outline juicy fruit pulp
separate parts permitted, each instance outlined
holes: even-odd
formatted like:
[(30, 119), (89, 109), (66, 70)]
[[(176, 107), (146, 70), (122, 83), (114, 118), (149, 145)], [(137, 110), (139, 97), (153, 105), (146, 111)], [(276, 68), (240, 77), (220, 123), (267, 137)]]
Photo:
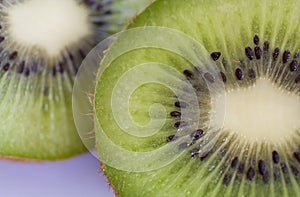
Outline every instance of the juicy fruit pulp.
[[(110, 33), (120, 30), (124, 27), (127, 17), (122, 17), (118, 20), (114, 18), (114, 14), (127, 16), (128, 11), (118, 7), (119, 1), (112, 1), (108, 0), (98, 1), (54, 0), (35, 0), (13, 1), (5, 0), (0, 2), (0, 124), (0, 156), (14, 159), (18, 158), (38, 160), (53, 160), (66, 158), (87, 151), (76, 131), (71, 110), (71, 98), (74, 79), (81, 62), (90, 50)], [(131, 14), (144, 5), (149, 1), (139, 1), (136, 6), (131, 0), (128, 8)]]
[[(300, 16), (298, 10), (300, 3), (294, 0), (286, 2), (266, 0), (262, 1), (212, 1), (192, 0), (188, 2), (179, 0), (162, 0), (153, 4), (134, 21), (131, 27), (160, 26), (172, 28), (183, 32), (200, 43), (205, 49), (207, 53), (199, 53), (192, 44), (188, 50), (184, 47), (177, 47), (185, 53), (198, 58), (200, 64), (196, 65), (176, 52), (148, 46), (133, 49), (122, 54), (117, 54), (113, 47), (104, 60), (100, 72), (96, 91), (95, 104), (97, 122), (98, 152), (103, 161), (103, 167), (112, 184), (121, 196), (295, 196), (299, 196), (300, 143), (298, 114), (300, 109), (299, 98), (300, 71), (298, 69), (300, 46), (298, 29)], [(123, 164), (118, 164), (108, 161), (116, 155), (115, 160), (120, 163), (127, 161), (129, 166), (138, 166), (146, 161), (134, 159), (136, 155), (153, 151), (168, 157), (167, 153), (163, 151), (166, 145), (183, 151), (183, 155), (178, 153), (178, 158), (159, 168), (151, 169), (131, 168)], [(214, 100), (208, 89), (209, 84), (217, 83), (221, 79), (226, 93), (224, 127), (218, 128), (212, 117), (220, 112), (214, 110)], [(192, 111), (195, 100), (182, 96), (191, 94), (184, 85), (186, 80), (191, 84), (198, 99), (196, 103), (201, 114), (192, 113), (186, 120), (182, 113), (187, 109)], [(131, 126), (132, 122), (147, 127), (150, 122), (159, 126), (159, 131), (150, 135), (144, 135), (142, 130), (132, 132), (136, 127)], [(132, 160), (114, 150), (101, 145), (107, 140), (124, 150), (132, 152)], [(140, 39), (129, 34), (115, 43), (117, 45), (125, 40), (130, 40), (131, 45), (135, 40), (151, 40), (145, 32)], [(151, 80), (136, 87), (136, 83), (150, 76), (157, 76), (162, 84)], [(150, 70), (129, 74), (141, 65), (146, 65)], [(218, 67), (218, 74), (205, 71), (204, 66)], [(171, 84), (182, 91), (175, 92), (163, 84)], [(153, 104), (160, 104), (166, 111), (156, 110)], [(164, 34), (159, 35), (161, 42), (170, 39)], [(169, 71), (162, 65), (166, 65), (182, 74)], [(162, 162), (154, 156), (149, 162), (156, 163)], [(180, 46), (184, 46), (184, 41), (173, 39)], [(200, 123), (194, 129), (195, 117)], [(160, 126), (160, 120), (165, 120), (164, 124)], [(111, 61), (110, 56), (118, 56)], [(128, 91), (133, 91), (128, 99)]]
[[(89, 37), (93, 32), (88, 19), (89, 15), (88, 9), (83, 5), (79, 5), (76, 1), (66, 0), (62, 5), (60, 1), (34, 1), (15, 2), (1, 1), (1, 27), (0, 34), (5, 39), (0, 43), (1, 49), (1, 82), (0, 109), (1, 113), (0, 118), (1, 122), (0, 133), (1, 133), (0, 154), (5, 157), (22, 158), (42, 160), (45, 159), (49, 160), (65, 158), (86, 151), (77, 133), (74, 125), (70, 106), (72, 89), (72, 85), (76, 71), (82, 57), (74, 53), (70, 46), (78, 46), (78, 42), (73, 40)], [(58, 20), (54, 16), (61, 16), (60, 21), (64, 21), (65, 27), (73, 29), (72, 20), (67, 16), (75, 16), (78, 15), (84, 16), (80, 23), (89, 25), (88, 29), (79, 33), (79, 37), (74, 36), (75, 32), (66, 32), (66, 35), (58, 33), (64, 32), (61, 26), (57, 25)], [(69, 43), (63, 42), (64, 46), (58, 46), (61, 40), (65, 40)], [(71, 33), (73, 35), (71, 40), (64, 39)], [(65, 15), (65, 10), (63, 6), (67, 6), (69, 15)], [(48, 9), (40, 8), (46, 5)], [(40, 18), (34, 14), (41, 14)], [(88, 46), (80, 51), (84, 52)], [(48, 32), (57, 32), (53, 34)], [(53, 16), (53, 12), (57, 14)]]

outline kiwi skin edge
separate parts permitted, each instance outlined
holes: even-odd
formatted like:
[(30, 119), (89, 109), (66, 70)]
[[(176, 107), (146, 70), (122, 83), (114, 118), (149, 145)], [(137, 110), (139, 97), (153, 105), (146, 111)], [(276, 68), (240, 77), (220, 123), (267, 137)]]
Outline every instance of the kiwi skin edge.
[[(243, 82), (255, 85), (253, 81), (253, 74), (252, 69), (248, 74), (248, 69), (257, 68), (254, 66), (263, 61), (270, 62), (269, 67), (271, 71), (287, 74), (283, 77), (291, 77), (288, 84), (292, 84), (292, 87), (296, 86), (299, 82), (298, 76), (299, 72), (283, 70), (276, 65), (290, 63), (299, 51), (298, 34), (293, 32), (285, 32), (285, 26), (280, 29), (280, 24), (278, 27), (282, 34), (278, 35), (260, 24), (257, 20), (252, 20), (252, 15), (257, 16), (261, 16), (252, 8), (257, 8), (257, 6), (262, 4), (267, 8), (271, 7), (275, 9), (275, 15), (294, 31), (293, 26), (288, 23), (291, 16), (299, 19), (298, 15), (292, 15), (295, 11), (293, 7), (298, 8), (300, 3), (292, 0), (287, 4), (283, 5), (278, 1), (267, 1), (250, 3), (245, 1), (241, 6), (238, 1), (223, 1), (225, 2), (213, 1), (209, 2), (193, 0), (188, 5), (176, 0), (171, 2), (166, 0), (162, 0), (153, 4), (147, 10), (135, 19), (129, 28), (132, 28), (147, 25), (165, 26), (186, 32), (205, 46), (209, 54), (216, 52), (222, 52), (220, 59), (216, 58), (216, 63), (222, 70), (222, 66), (226, 64), (232, 71), (226, 71), (228, 88), (234, 92), (235, 88), (243, 89), (244, 85)], [(297, 185), (299, 182), (299, 150), (297, 143), (283, 149), (270, 145), (259, 149), (261, 154), (254, 157), (254, 160), (248, 161), (243, 160), (243, 155), (233, 155), (226, 161), (225, 170), (227, 166), (230, 173), (240, 181), (236, 183), (246, 184), (244, 191), (239, 191), (233, 186), (235, 182), (230, 179), (228, 184), (225, 173), (215, 179), (219, 181), (215, 183), (222, 192), (217, 195), (215, 192), (202, 176), (203, 190), (200, 194), (205, 195), (214, 194), (215, 196), (228, 196), (236, 194), (255, 194), (265, 194), (265, 196), (299, 196)], [(137, 194), (148, 196), (160, 194), (158, 190), (163, 185), (147, 182), (147, 178), (155, 177), (159, 176), (157, 180), (171, 180), (173, 174), (165, 174), (161, 171), (157, 175), (156, 172), (142, 174), (119, 171), (105, 164), (101, 164), (101, 167), (110, 181), (118, 191), (121, 196), (133, 196), (136, 191), (141, 192)], [(225, 7), (239, 10), (239, 8), (245, 9), (245, 4), (250, 10), (253, 9), (253, 13), (243, 12), (247, 17), (241, 19), (233, 17), (231, 20), (236, 21), (237, 26), (230, 26), (230, 21), (226, 24), (222, 19), (222, 15), (215, 14), (216, 16), (206, 13), (205, 9), (212, 11), (217, 6), (222, 12)], [(201, 166), (205, 165), (205, 161), (208, 161), (208, 165), (213, 165), (212, 157), (217, 157), (222, 164), (222, 155), (227, 153), (221, 149), (221, 155), (212, 154), (210, 155), (196, 155), (197, 152), (193, 152), (191, 162), (194, 168), (201, 171)], [(197, 7), (200, 14), (212, 17), (213, 24), (202, 20), (203, 26), (192, 22), (197, 20), (186, 13), (196, 11), (193, 7)], [(223, 37), (221, 32), (229, 32), (230, 29), (234, 35), (244, 35), (241, 41), (221, 42)], [(275, 182), (276, 177), (271, 173), (273, 169), (278, 170), (282, 179), (286, 183), (283, 187), (279, 182)], [(177, 18), (177, 23), (168, 21), (165, 16), (170, 16), (178, 11), (182, 18)], [(254, 54), (254, 48), (259, 47), (263, 51), (263, 43), (268, 42), (269, 46), (265, 54), (261, 54), (258, 49), (256, 54)], [(274, 20), (270, 17), (266, 17), (266, 23), (273, 27)], [(180, 171), (180, 167), (170, 166), (169, 172)], [(176, 192), (183, 192), (185, 188), (189, 187), (183, 183), (177, 183), (179, 189), (182, 184), (186, 187), (180, 189)], [(264, 178), (266, 165), (268, 170), (270, 181)], [(275, 154), (278, 150), (282, 163), (278, 163)], [(200, 185), (192, 185), (190, 188), (195, 192)], [(280, 78), (272, 77), (274, 84), (280, 82)], [(255, 79), (264, 78), (258, 74), (263, 73), (255, 72)], [(277, 46), (280, 48), (279, 56), (274, 55)], [(293, 133), (288, 133), (289, 137), (299, 140), (297, 135), (296, 138)], [(239, 166), (235, 166), (234, 156), (238, 156), (238, 162)], [(271, 15), (268, 9), (261, 12), (267, 16)], [(244, 50), (249, 46), (253, 51), (253, 55), (249, 55), (249, 50)], [(222, 21), (225, 24), (224, 31), (221, 27), (217, 28)], [(228, 15), (236, 16), (227, 8)], [(251, 190), (251, 184), (256, 186), (256, 191)], [(186, 69), (196, 74), (196, 71), (188, 67)], [(243, 167), (242, 162), (248, 163), (248, 167)], [(263, 72), (267, 65), (263, 64), (261, 68)], [(274, 143), (278, 139), (272, 138), (270, 142)], [(256, 36), (259, 37), (260, 42), (257, 44)], [(289, 11), (283, 14), (280, 9)], [(249, 28), (249, 32), (246, 31), (243, 25)], [(133, 63), (124, 57), (123, 62), (127, 61)], [(118, 141), (117, 137), (111, 136), (114, 140)], [(186, 28), (185, 23), (192, 25)], [(280, 5), (276, 10), (276, 2)], [(289, 38), (291, 34), (297, 38)], [(215, 42), (209, 35), (217, 39)], [(96, 97), (102, 93), (96, 92)], [(244, 63), (252, 66), (245, 67)], [(264, 158), (265, 163), (259, 160)], [(157, 18), (151, 18), (155, 14)], [(184, 70), (180, 70), (184, 76)], [(292, 91), (292, 88), (284, 91)], [(242, 173), (236, 172), (239, 170), (244, 172)], [(187, 150), (187, 155), (188, 153), (193, 150)], [(230, 51), (225, 50), (226, 46)], [(231, 161), (233, 163), (231, 168), (230, 165)], [(204, 172), (198, 175), (203, 176)], [(132, 55), (137, 55), (137, 53), (132, 53)], [(186, 175), (185, 179), (190, 178)], [(124, 138), (124, 144), (127, 142)], [(191, 193), (196, 195), (200, 193)], [(146, 19), (150, 19), (146, 23)], [(151, 55), (155, 55), (154, 51)], [(236, 170), (232, 170), (234, 166)], [(251, 25), (254, 25), (253, 30)], [(241, 33), (240, 30), (245, 32)]]
[(104, 175), (107, 179), (109, 187), (112, 188), (113, 191), (116, 197), (120, 197), (120, 196), (117, 190), (112, 183), (111, 183), (109, 178), (106, 173), (106, 169), (104, 163), (103, 165), (101, 161), (100, 160), (100, 165), (101, 171), (102, 171)]

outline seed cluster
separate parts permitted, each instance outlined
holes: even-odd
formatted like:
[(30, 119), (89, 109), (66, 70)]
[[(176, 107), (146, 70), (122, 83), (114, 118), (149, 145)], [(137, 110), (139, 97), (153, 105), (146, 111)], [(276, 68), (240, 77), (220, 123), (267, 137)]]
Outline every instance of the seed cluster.
[[(283, 75), (287, 75), (290, 73), (283, 73), (284, 71), (284, 66), (285, 68), (287, 63), (288, 65), (289, 71), (292, 73), (297, 73), (294, 71), (298, 71), (298, 69), (299, 65), (297, 60), (299, 56), (296, 52), (292, 58), (292, 53), (288, 50), (284, 50), (282, 54), (282, 58), (280, 59), (279, 60), (280, 52), (280, 48), (276, 47), (271, 54), (272, 59), (275, 65), (275, 63), (280, 60), (282, 62), (280, 62), (283, 66), (280, 68), (275, 68), (277, 69), (281, 69), (276, 71), (278, 76)], [(250, 62), (256, 60), (260, 60), (264, 58), (267, 59), (269, 55), (270, 45), (268, 41), (263, 42), (263, 49), (259, 46), (260, 40), (258, 35), (255, 35), (253, 39), (255, 45), (252, 49), (250, 46), (245, 47), (245, 54), (246, 58), (245, 60), (249, 60)], [(243, 69), (247, 69), (243, 66), (244, 68), (240, 67), (235, 68), (235, 78), (239, 81), (243, 81), (245, 78), (245, 72), (247, 72)], [(257, 71), (254, 70), (254, 68), (248, 68), (248, 74), (247, 75), (251, 81), (257, 77)], [(221, 52), (214, 52), (210, 54), (213, 61), (217, 61), (221, 56)], [(220, 74), (224, 83), (228, 82), (227, 81), (227, 74), (223, 71), (222, 70)], [(295, 77), (290, 75), (290, 79), (294, 78), (294, 83), (300, 83), (300, 74), (299, 74)], [(223, 67), (224, 66), (226, 72), (227, 68), (227, 64), (223, 57), (222, 62)], [(240, 60), (242, 64), (244, 60)], [(293, 84), (288, 84), (289, 87)]]
[[(246, 46), (245, 49), (245, 58), (240, 61), (240, 66), (236, 67), (234, 70), (233, 76), (235, 81), (230, 81), (230, 83), (239, 83), (247, 79), (253, 80), (266, 73), (260, 73), (257, 71), (261, 68), (251, 67), (247, 67), (247, 62), (270, 60), (271, 57), (273, 67), (269, 68), (278, 75), (282, 75), (289, 76), (293, 84), (289, 84), (289, 86), (300, 83), (300, 74), (297, 73), (299, 65), (297, 60), (299, 56), (298, 53), (293, 54), (288, 50), (282, 50), (283, 52), (277, 46), (272, 51), (268, 41), (264, 41), (260, 47), (260, 39), (258, 35), (255, 35), (253, 39), (254, 47)], [(257, 160), (253, 158), (247, 158), (252, 162), (245, 161), (245, 159), (240, 156), (233, 156), (228, 163), (229, 170), (223, 175), (223, 184), (227, 185), (232, 181), (233, 177), (241, 175), (246, 178), (249, 182), (259, 179), (266, 183), (267, 183), (272, 179), (280, 181), (280, 176), (288, 173), (296, 177), (300, 174), (296, 163), (300, 164), (300, 152), (295, 151), (288, 160), (281, 160), (281, 156), (275, 147), (271, 154), (271, 162), (264, 158), (263, 157)], [(183, 71), (183, 75), (187, 80), (191, 81), (200, 76), (204, 78), (206, 82), (214, 83), (217, 77), (218, 77), (226, 84), (228, 84), (230, 78), (226, 76), (231, 75), (230, 71), (227, 71), (228, 67), (227, 61), (222, 56), (222, 52), (212, 52), (209, 57), (216, 62), (220, 62), (223, 67), (220, 72), (219, 76), (215, 76), (209, 72), (199, 75), (197, 69), (187, 69)], [(189, 125), (189, 123), (181, 120), (181, 109), (189, 107), (189, 103), (181, 102), (178, 101), (174, 103), (175, 110), (170, 113), (170, 116), (175, 120), (174, 127), (176, 130)], [(179, 145), (179, 149), (183, 149), (191, 147), (198, 140), (205, 136), (206, 132), (202, 129), (197, 130), (192, 132), (191, 138), (191, 142), (186, 142)], [(213, 150), (203, 153), (199, 147), (193, 148), (189, 152), (192, 159), (199, 158), (203, 163), (210, 155), (215, 154)], [(172, 142), (179, 138), (175, 135), (167, 136), (167, 142)], [(200, 84), (191, 83), (198, 92)], [(272, 78), (276, 83), (279, 79)], [(225, 157), (225, 153), (220, 157)], [(284, 70), (285, 66), (288, 69)]]
[[(27, 77), (37, 73), (43, 73), (46, 71), (52, 76), (56, 76), (56, 74), (62, 74), (66, 71), (73, 76), (75, 75), (82, 61), (90, 50), (94, 46), (100, 41), (99, 33), (101, 28), (102, 30), (106, 24), (100, 16), (104, 17), (111, 14), (111, 10), (107, 6), (113, 3), (113, 1), (99, 2), (95, 0), (83, 0), (78, 2), (79, 3), (85, 5), (90, 10), (91, 24), (95, 30), (94, 34), (90, 36), (88, 43), (83, 43), (83, 39), (79, 43), (75, 43), (67, 49), (63, 53), (56, 57), (55, 61), (49, 60), (49, 58), (35, 49), (26, 48), (15, 41), (7, 34), (7, 28), (9, 28), (9, 24), (4, 20), (5, 16), (5, 12), (1, 12), (0, 17), (2, 24), (0, 24), (0, 68), (3, 73), (13, 71), (20, 75)], [(11, 6), (18, 1), (11, 1), (11, 5), (4, 5), (7, 6)], [(12, 43), (16, 43), (13, 46)]]

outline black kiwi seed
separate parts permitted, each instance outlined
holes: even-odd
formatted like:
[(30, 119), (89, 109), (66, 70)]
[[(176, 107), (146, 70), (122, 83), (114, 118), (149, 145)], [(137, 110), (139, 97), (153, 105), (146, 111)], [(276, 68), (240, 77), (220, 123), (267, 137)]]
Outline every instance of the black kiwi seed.
[(263, 160), (259, 160), (258, 164), (258, 168), (261, 175), (263, 175), (267, 174), (267, 168), (265, 162)]
[(96, 8), (96, 10), (102, 10), (104, 6), (102, 3), (99, 3)]
[(180, 117), (181, 115), (181, 113), (177, 111), (174, 111), (169, 114), (173, 117)]
[(18, 54), (17, 50), (16, 52), (15, 50), (14, 52), (10, 54), (9, 59), (9, 60), (13, 60), (17, 58)]
[(179, 121), (175, 123), (174, 126), (176, 128), (184, 127), (188, 125), (188, 123), (184, 121)]
[(235, 72), (235, 74), (238, 80), (243, 80), (244, 79), (244, 75), (242, 70), (239, 68), (237, 68)]
[(245, 52), (246, 56), (250, 59), (248, 60), (253, 60), (254, 58), (253, 51), (251, 47), (247, 47), (245, 48)]
[(84, 59), (86, 55), (81, 48), (80, 50), (79, 48), (78, 52), (80, 56)]
[(23, 73), (25, 66), (25, 61), (22, 61), (19, 65), (17, 71), (19, 74)]
[(181, 108), (185, 108), (188, 107), (188, 104), (184, 102), (181, 102), (177, 101), (176, 103), (175, 101), (175, 105), (174, 103), (175, 107)]
[(215, 52), (211, 53), (211, 58), (215, 61), (216, 61), (220, 58), (221, 54), (220, 52)]
[(265, 40), (263, 48), (264, 52), (268, 52), (269, 48), (269, 43), (270, 42), (266, 41)]
[(198, 148), (194, 148), (191, 152), (190, 150), (190, 154), (192, 158), (194, 158), (198, 156), (199, 154), (199, 149)]
[(238, 173), (243, 173), (245, 168), (245, 164), (244, 163), (240, 163), (239, 167), (238, 168)]
[(37, 62), (33, 62), (33, 65), (32, 65), (31, 69), (35, 74), (38, 70), (38, 63)]
[(236, 157), (232, 160), (231, 164), (231, 168), (235, 168), (237, 166), (238, 162), (238, 157)]
[(294, 156), (299, 163), (300, 163), (300, 152), (294, 152)]
[(266, 172), (267, 173), (262, 176), (263, 178), (264, 183), (268, 183), (270, 178), (269, 174), (270, 173)]
[(298, 66), (297, 60), (293, 60), (290, 64), (290, 71), (292, 72), (297, 70)]
[(256, 59), (261, 59), (262, 55), (262, 51), (260, 47), (259, 48), (258, 46), (254, 48), (254, 52), (255, 52)]
[(249, 69), (248, 74), (248, 75), (250, 79), (254, 79), (256, 76), (255, 71), (253, 69)]
[(4, 41), (5, 39), (5, 37), (1, 36), (0, 37), (0, 43)]
[(222, 72), (220, 72), (221, 77), (223, 82), (226, 83), (227, 79), (226, 75)]
[(183, 72), (186, 77), (188, 78), (192, 78), (193, 76), (193, 72), (189, 70), (184, 70), (184, 72)]
[(258, 35), (255, 35), (253, 41), (255, 45), (259, 45), (259, 39)]
[(166, 138), (167, 142), (170, 142), (175, 140), (176, 138), (176, 136), (175, 135), (171, 135)]
[(96, 3), (95, 0), (84, 0), (84, 3), (88, 5), (92, 5)]
[(247, 172), (247, 176), (248, 180), (253, 181), (255, 176), (255, 171), (253, 167), (250, 167)]
[(278, 152), (277, 151), (273, 151), (272, 154), (273, 161), (276, 165), (277, 164), (280, 162), (280, 158)]
[(273, 54), (273, 60), (276, 61), (279, 55), (280, 49), (279, 48), (275, 48)]
[(27, 77), (29, 77), (30, 73), (30, 69), (28, 67), (26, 68), (25, 69), (24, 76)]
[(280, 163), (281, 169), (283, 173), (287, 173), (288, 172), (287, 167), (285, 163), (281, 163), (281, 165)]
[(287, 51), (284, 51), (282, 59), (283, 63), (287, 63), (290, 59), (291, 55), (290, 51), (286, 50)]
[[(198, 91), (201, 91), (201, 85), (197, 83), (194, 83), (193, 86), (194, 89)], [(187, 89), (187, 91), (188, 91), (188, 90)]]
[(10, 65), (11, 64), (7, 63), (3, 66), (3, 70), (6, 71), (8, 71), (10, 67)]
[(172, 136), (169, 136), (166, 138), (167, 142), (171, 142), (175, 135), (170, 135)]
[(198, 140), (204, 133), (205, 132), (201, 129), (196, 130), (193, 134), (192, 132), (192, 136), (193, 140)]
[(112, 10), (108, 10), (104, 12), (106, 15), (112, 14)]
[(291, 164), (290, 168), (292, 172), (295, 176), (298, 176), (299, 172), (300, 171), (296, 168), (298, 167), (296, 167), (292, 165)]
[(226, 174), (223, 179), (223, 183), (224, 185), (228, 185), (229, 184), (231, 180), (231, 176), (228, 174)]
[(58, 71), (59, 73), (63, 73), (65, 69), (65, 64), (61, 62), (58, 64)]
[(204, 161), (207, 157), (208, 159), (208, 157), (210, 153), (211, 152), (208, 152), (206, 153), (202, 156), (200, 157), (200, 161)]
[(69, 57), (71, 61), (74, 61), (74, 57), (72, 53), (69, 52), (68, 54), (68, 58)]
[(213, 83), (215, 82), (215, 79), (213, 75), (207, 72), (207, 73), (204, 74), (204, 77), (208, 82)]
[(300, 73), (295, 79), (295, 83), (298, 83), (296, 84), (300, 83)]

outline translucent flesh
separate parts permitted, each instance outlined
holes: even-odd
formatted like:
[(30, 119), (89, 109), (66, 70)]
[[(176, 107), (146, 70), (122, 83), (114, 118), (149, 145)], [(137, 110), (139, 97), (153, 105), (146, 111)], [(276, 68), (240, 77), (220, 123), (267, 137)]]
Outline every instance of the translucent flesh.
[[(177, 29), (187, 34), (202, 44), (209, 53), (216, 51), (222, 52), (222, 56), (227, 62), (226, 74), (227, 78), (226, 87), (228, 103), (225, 119), (225, 126), (220, 133), (225, 135), (213, 148), (213, 153), (201, 162), (199, 157), (192, 159), (189, 150), (175, 161), (160, 169), (144, 172), (136, 172), (124, 171), (105, 165), (105, 171), (109, 179), (121, 196), (207, 196), (211, 197), (252, 196), (268, 196), (272, 197), (281, 196), (300, 196), (299, 175), (293, 174), (291, 165), (300, 169), (299, 162), (293, 157), (293, 152), (298, 150), (299, 140), (299, 124), (297, 120), (299, 108), (299, 84), (295, 84), (295, 78), (300, 72), (290, 73), (285, 65), (282, 74), (278, 69), (283, 68), (282, 57), (283, 50), (288, 50), (293, 54), (300, 52), (300, 35), (298, 29), (300, 24), (299, 1), (293, 0), (286, 2), (269, 0), (261, 1), (227, 1), (214, 0), (210, 1), (200, 0), (183, 1), (179, 0), (162, 0), (155, 3), (134, 21), (130, 28), (141, 27), (146, 25), (163, 26)], [(149, 61), (154, 61), (166, 63), (181, 72), (185, 69), (191, 69), (189, 64), (178, 57), (165, 52), (148, 49), (143, 49), (127, 53), (113, 62), (99, 80), (96, 95), (96, 104), (97, 120), (108, 137), (117, 145), (134, 152), (152, 150), (168, 144), (163, 139), (174, 132), (173, 121), (170, 117), (165, 125), (154, 137), (144, 138), (136, 138), (124, 132), (115, 122), (111, 108), (111, 97), (114, 86), (122, 75), (135, 65)], [(172, 93), (159, 86), (143, 87), (131, 101), (131, 111), (135, 121), (143, 123), (147, 122), (146, 110), (144, 104), (149, 107), (149, 103), (156, 103), (159, 98), (166, 107), (167, 111), (176, 110)], [(268, 41), (270, 45), (270, 51), (264, 58), (250, 62), (245, 55), (245, 46), (254, 47), (253, 38), (255, 34), (259, 35), (261, 49), (263, 41)], [(248, 168), (242, 173), (238, 173), (237, 169), (230, 166), (232, 160), (235, 156), (239, 157), (239, 162), (243, 161), (247, 167), (254, 166), (256, 174), (254, 180), (250, 181), (246, 174)], [(268, 183), (264, 183), (263, 178), (259, 173), (257, 163), (261, 158), (266, 162), (270, 179)], [(256, 83), (247, 77), (247, 68), (255, 68), (257, 78), (266, 78), (274, 82), (274, 86), (267, 82), (257, 80), (256, 87), (251, 87)], [(288, 164), (287, 171), (282, 170), (280, 164), (274, 164), (271, 153), (275, 150), (280, 153), (280, 162)], [(244, 81), (238, 81), (235, 75), (236, 67), (241, 67), (246, 72)], [(272, 54), (275, 47), (279, 47), (281, 51), (278, 61), (273, 61)], [(249, 123), (236, 112), (243, 109), (242, 117), (253, 117), (252, 123), (257, 121), (257, 126)], [(227, 173), (232, 177), (227, 185), (222, 182)], [(224, 72), (224, 66), (219, 60), (216, 64)], [(265, 110), (262, 111), (255, 101), (259, 101)], [(133, 160), (129, 165), (136, 165), (140, 161)], [(99, 149), (100, 156), (102, 151), (109, 155), (109, 151)], [(279, 173), (279, 179), (275, 180), (274, 173)], [(257, 110), (264, 117), (256, 116)], [(131, 36), (127, 39), (136, 39)], [(100, 148), (101, 138), (98, 143)], [(270, 106), (264, 105), (270, 102)], [(136, 76), (133, 80), (140, 78)], [(281, 130), (286, 127), (285, 132)], [(165, 80), (172, 80), (171, 77)], [(253, 88), (243, 90), (248, 87)], [(194, 52), (192, 48), (190, 53)]]
[[(115, 33), (123, 28), (134, 14), (148, 4), (150, 0), (130, 0), (126, 1), (120, 0), (113, 1), (109, 0), (86, 1), (68, 0), (39, 0), (17, 1), (6, 0), (1, 2), (0, 29), (0, 35), (5, 37), (0, 46), (0, 137), (0, 157), (4, 157), (37, 160), (53, 160), (62, 159), (87, 151), (84, 146), (75, 128), (71, 106), (72, 87), (77, 70), (84, 56), (101, 40), (110, 33)], [(14, 61), (8, 58), (15, 50), (18, 54)], [(20, 64), (24, 60), (24, 69), (20, 71)], [(3, 69), (8, 62), (10, 66), (8, 70)]]

